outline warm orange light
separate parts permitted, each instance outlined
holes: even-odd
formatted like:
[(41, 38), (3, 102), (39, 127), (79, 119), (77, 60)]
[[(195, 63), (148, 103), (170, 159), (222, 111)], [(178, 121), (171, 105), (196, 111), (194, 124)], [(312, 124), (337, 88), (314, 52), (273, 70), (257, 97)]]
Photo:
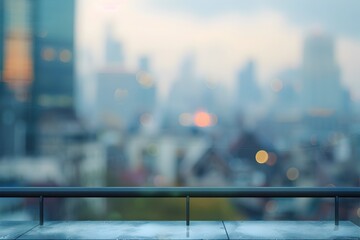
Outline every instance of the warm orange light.
[(19, 34), (11, 36), (7, 39), (5, 43), (4, 60), (4, 68), (3, 77), (5, 81), (11, 84), (16, 83), (19, 85), (25, 84), (25, 85), (31, 81), (33, 76), (33, 64), (31, 56), (31, 43), (28, 36)]
[(259, 164), (263, 164), (267, 162), (269, 158), (269, 154), (264, 150), (260, 150), (256, 153), (255, 158), (255, 159)]
[(210, 114), (206, 112), (202, 111), (198, 111), (200, 112), (195, 113), (194, 120), (194, 122), (197, 127), (208, 127), (212, 125), (212, 119)]

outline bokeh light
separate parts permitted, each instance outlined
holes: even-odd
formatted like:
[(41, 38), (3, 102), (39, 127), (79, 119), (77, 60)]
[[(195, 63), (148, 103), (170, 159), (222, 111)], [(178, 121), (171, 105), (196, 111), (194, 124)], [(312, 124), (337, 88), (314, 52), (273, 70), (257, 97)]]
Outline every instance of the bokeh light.
[(263, 164), (267, 162), (269, 158), (269, 154), (264, 150), (260, 150), (256, 153), (255, 157), (256, 161), (260, 164)]
[(50, 61), (54, 60), (56, 53), (54, 49), (52, 48), (46, 47), (48, 48), (44, 48), (42, 52), (42, 58), (46, 61)]
[(212, 125), (212, 119), (210, 114), (204, 111), (198, 111), (200, 112), (196, 112), (194, 118), (194, 122), (197, 127), (208, 127)]
[(126, 89), (121, 88), (117, 88), (114, 93), (114, 97), (115, 99), (120, 100), (125, 99), (123, 98), (127, 97), (128, 93), (128, 90)]
[(357, 210), (357, 215), (360, 219), (360, 206)]
[(62, 62), (66, 63), (71, 61), (72, 55), (70, 51), (65, 49), (66, 50), (62, 50), (60, 53), (59, 57), (61, 62)]
[(153, 80), (149, 74), (143, 72), (139, 72), (137, 75), (137, 80), (141, 85), (142, 86), (145, 88), (151, 88), (154, 84)]
[(265, 206), (265, 210), (270, 213), (274, 212), (276, 211), (278, 206), (277, 207), (277, 203), (273, 200), (271, 200), (267, 202)]
[(286, 174), (288, 179), (292, 181), (293, 181), (297, 180), (300, 174), (298, 169), (294, 167), (292, 167), (288, 169)]

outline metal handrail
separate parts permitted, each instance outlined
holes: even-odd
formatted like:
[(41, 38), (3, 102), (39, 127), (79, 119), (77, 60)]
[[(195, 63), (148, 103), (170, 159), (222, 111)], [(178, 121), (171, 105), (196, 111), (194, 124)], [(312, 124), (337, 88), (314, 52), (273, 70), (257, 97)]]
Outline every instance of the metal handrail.
[(243, 188), (235, 187), (0, 187), (0, 197), (79, 197), (187, 197), (237, 197), (314, 197), (318, 198), (323, 197), (360, 197), (360, 187), (313, 187), (308, 188), (286, 187), (247, 187)]
[(212, 198), (223, 197), (228, 197), (232, 198), (236, 197), (245, 198), (256, 197), (254, 198), (265, 197), (296, 198), (294, 197), (334, 198), (335, 202), (335, 225), (339, 225), (339, 198), (356, 198), (360, 197), (360, 187), (316, 187), (312, 188), (282, 187), (259, 187), (249, 188), (227, 187), (219, 188), (221, 187), (94, 187), (5, 187), (0, 187), (0, 197), (35, 197), (39, 198), (39, 211), (40, 225), (43, 225), (44, 219), (44, 212), (43, 208), (45, 198), (82, 197), (99, 197), (114, 198), (119, 197), (123, 198), (132, 197), (139, 197), (143, 198), (150, 197), (165, 197), (169, 198), (176, 197), (186, 197), (186, 225), (190, 225), (190, 197), (208, 197)]

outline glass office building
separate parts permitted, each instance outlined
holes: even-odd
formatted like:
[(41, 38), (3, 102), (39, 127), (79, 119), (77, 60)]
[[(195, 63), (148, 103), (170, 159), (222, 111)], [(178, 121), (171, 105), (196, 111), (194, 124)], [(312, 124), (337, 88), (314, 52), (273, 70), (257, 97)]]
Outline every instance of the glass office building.
[(2, 91), (8, 91), (7, 99), (4, 103), (11, 101), (14, 106), (5, 114), (17, 119), (11, 134), (6, 135), (14, 137), (8, 148), (21, 142), (18, 151), (34, 155), (38, 153), (39, 140), (42, 134), (41, 126), (50, 118), (60, 114), (66, 118), (74, 118), (74, 20), (75, 2), (70, 0), (61, 1), (25, 0), (16, 0), (14, 1), (2, 1), (1, 37), (2, 55)]

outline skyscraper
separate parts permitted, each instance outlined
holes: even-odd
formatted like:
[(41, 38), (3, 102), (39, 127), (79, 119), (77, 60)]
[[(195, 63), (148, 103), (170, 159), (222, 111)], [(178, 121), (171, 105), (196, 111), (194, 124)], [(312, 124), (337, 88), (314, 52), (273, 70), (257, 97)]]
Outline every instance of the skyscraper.
[(74, 82), (74, 1), (70, 0), (54, 1), (56, 0), (38, 0), (33, 2), (32, 8), (33, 12), (33, 28), (34, 37), (33, 41), (34, 65), (34, 81), (32, 85), (33, 104), (37, 105), (44, 109), (55, 108), (73, 112)]
[(314, 136), (321, 141), (327, 141), (334, 132), (346, 132), (348, 128), (348, 124), (343, 120), (345, 115), (350, 114), (350, 101), (346, 90), (341, 84), (340, 70), (336, 60), (334, 41), (332, 37), (322, 32), (315, 32), (305, 39), (303, 59), (302, 70), (303, 85), (301, 95), (301, 99), (304, 115), (303, 120), (309, 132), (305, 134)]
[(24, 121), (23, 117), (24, 103), (26, 99), (26, 88), (30, 82), (32, 77), (32, 64), (30, 43), (31, 43), (29, 8), (30, 4), (28, 0), (17, 0), (11, 1), (7, 0), (0, 3), (0, 42), (1, 46), (0, 55), (0, 68), (1, 72), (0, 91), (0, 129), (0, 138), (2, 145), (0, 148), (0, 155), (7, 156), (22, 154), (24, 150)]
[[(3, 58), (4, 42), (3, 44), (4, 36), (4, 1), (0, 1), (0, 84), (3, 82)], [(2, 89), (1, 84), (0, 86), (0, 94)]]
[(153, 75), (151, 74), (150, 61), (149, 57), (141, 57), (139, 60), (139, 65), (136, 71), (130, 70), (126, 70), (123, 65), (125, 59), (122, 50), (122, 45), (114, 39), (108, 28), (106, 34), (105, 45), (106, 65), (97, 75), (97, 86), (96, 113), (97, 123), (99, 127), (103, 128), (114, 127), (126, 130), (136, 130), (142, 125), (146, 125), (150, 120), (155, 109), (156, 97), (156, 84)]
[(122, 65), (124, 62), (124, 58), (123, 47), (121, 43), (114, 38), (112, 29), (111, 25), (106, 27), (105, 36), (105, 55), (106, 65)]
[[(0, 1), (0, 142), (3, 142), (6, 136), (4, 134), (5, 125), (4, 122), (4, 101), (5, 89), (5, 85), (3, 81), (3, 63), (4, 37), (4, 1)], [(0, 156), (2, 156), (4, 151), (2, 146), (0, 146)]]
[(236, 94), (236, 98), (235, 107), (243, 111), (248, 112), (254, 110), (254, 105), (260, 102), (261, 98), (261, 92), (257, 84), (256, 73), (256, 66), (255, 62), (250, 60), (246, 64), (239, 72), (237, 79)]
[(337, 63), (336, 62), (334, 50), (334, 41), (332, 37), (323, 33), (313, 33), (305, 39), (303, 58), (303, 80), (302, 101), (305, 112), (312, 114), (333, 113), (340, 110), (341, 108), (343, 96), (343, 89), (340, 83), (340, 71)]
[[(1, 83), (0, 90), (2, 98), (7, 96), (7, 100), (1, 103), (11, 103), (11, 114), (2, 106), (1, 115), (14, 116), (13, 123), (26, 121), (26, 149), (29, 154), (37, 154), (38, 143), (41, 127), (41, 123), (48, 114), (59, 114), (70, 118), (74, 116), (74, 29), (74, 0), (5, 0), (0, 2), (0, 42), (1, 46), (0, 55)], [(10, 139), (12, 134), (8, 133), (6, 137)]]
[[(4, 89), (3, 82), (3, 64), (4, 46), (4, 1), (0, 1), (0, 99), (3, 95), (3, 87)], [(1, 103), (3, 101), (0, 101), (0, 105)], [(1, 108), (0, 110), (0, 115), (1, 113)]]

